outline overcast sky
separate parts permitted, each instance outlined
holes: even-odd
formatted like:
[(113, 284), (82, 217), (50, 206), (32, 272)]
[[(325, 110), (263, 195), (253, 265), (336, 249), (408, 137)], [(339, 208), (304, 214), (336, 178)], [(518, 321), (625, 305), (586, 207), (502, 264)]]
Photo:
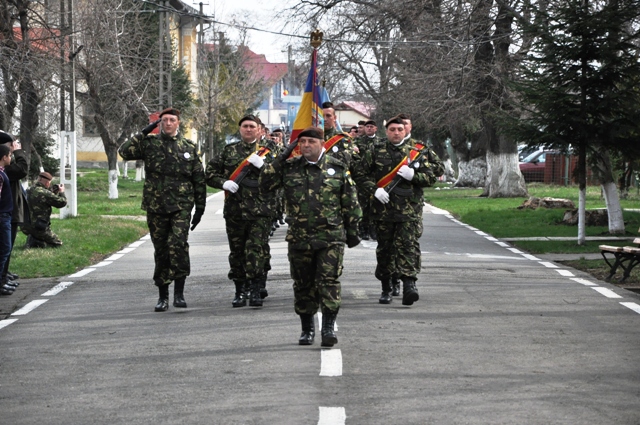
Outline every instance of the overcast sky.
[[(275, 21), (275, 15), (289, 4), (289, 0), (209, 0), (203, 1), (204, 13), (210, 16), (214, 16), (217, 21), (230, 23), (235, 16), (246, 21), (247, 25), (255, 28), (279, 32), (282, 26)], [(287, 62), (287, 47), (290, 43), (289, 37), (275, 35), (260, 31), (248, 30), (248, 45), (254, 52), (265, 55), (270, 62)], [(220, 26), (217, 30), (225, 32), (229, 38), (234, 39), (237, 33), (232, 27)], [(184, 1), (199, 10), (199, 1), (191, 1)]]

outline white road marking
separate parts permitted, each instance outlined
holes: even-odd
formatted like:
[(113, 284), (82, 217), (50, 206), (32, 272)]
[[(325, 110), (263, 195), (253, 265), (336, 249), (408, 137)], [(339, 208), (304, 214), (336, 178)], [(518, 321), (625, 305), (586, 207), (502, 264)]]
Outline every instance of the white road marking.
[(466, 225), (464, 226), (473, 231), (478, 231), (478, 229), (468, 225)]
[(524, 258), (526, 258), (530, 260), (536, 261), (540, 261), (541, 260), (533, 255), (529, 254), (522, 254)]
[[(632, 302), (621, 302), (620, 304), (636, 312), (636, 313), (640, 314), (640, 305), (637, 304)], [(2, 323), (1, 321), (0, 324)]]
[(48, 299), (43, 299), (45, 300), (35, 300), (30, 302), (20, 309), (13, 313), (12, 312), (12, 316), (25, 315), (27, 314), (36, 308), (48, 301)]
[(62, 282), (57, 285), (48, 291), (40, 295), (43, 296), (51, 296), (55, 295), (59, 293), (63, 290), (72, 285), (75, 282)]
[(491, 236), (487, 236), (489, 237), (486, 237), (486, 239), (493, 242), (497, 242), (499, 240), (496, 238)]
[(123, 248), (123, 249), (117, 252), (117, 254), (124, 254), (129, 253), (135, 250), (135, 248), (127, 247), (128, 248)]
[(474, 232), (477, 234), (483, 236), (489, 236), (488, 234), (482, 231), (479, 230)]
[(150, 234), (148, 234), (144, 236), (139, 240), (142, 241), (150, 240)]
[(600, 293), (608, 298), (624, 298), (611, 290), (606, 288), (600, 287), (593, 287), (591, 288)]
[(516, 248), (506, 248), (510, 251), (517, 254), (525, 254), (524, 252)]
[(508, 248), (510, 245), (508, 243), (502, 242), (498, 241), (500, 242), (496, 242), (496, 244), (502, 247)]
[(87, 268), (85, 269), (80, 271), (74, 274), (67, 276), (73, 278), (77, 277), (81, 277), (86, 275), (96, 270), (94, 269), (96, 268)]
[(596, 284), (589, 281), (585, 279), (579, 278), (572, 278), (570, 279), (578, 283), (582, 284), (586, 286), (596, 286)]
[(129, 245), (129, 248), (136, 248), (140, 246), (146, 242), (142, 240), (139, 240)]
[(216, 215), (219, 215), (223, 214), (223, 209), (220, 209), (215, 212)]
[(6, 319), (4, 320), (0, 320), (0, 329), (1, 329), (8, 326), (9, 325), (19, 320), (17, 319)]
[(556, 271), (561, 275), (567, 277), (575, 276), (571, 271), (562, 269), (557, 269)]
[(318, 425), (341, 425), (345, 424), (346, 418), (346, 413), (344, 407), (325, 407), (319, 406), (319, 418)]
[(321, 368), (319, 376), (331, 377), (342, 376), (342, 357), (340, 349), (321, 349)]
[(113, 261), (103, 261), (101, 262), (96, 264), (91, 267), (103, 267), (109, 265), (113, 263)]
[(119, 259), (123, 257), (125, 255), (123, 254), (114, 254), (104, 260), (107, 261), (114, 261)]
[(558, 268), (558, 266), (553, 263), (549, 262), (545, 262), (541, 261), (540, 264), (548, 268)]

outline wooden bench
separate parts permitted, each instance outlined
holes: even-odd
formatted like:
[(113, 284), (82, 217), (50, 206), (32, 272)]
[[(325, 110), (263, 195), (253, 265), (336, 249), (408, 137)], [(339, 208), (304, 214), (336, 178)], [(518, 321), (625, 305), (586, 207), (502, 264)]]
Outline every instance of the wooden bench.
[[(622, 247), (618, 246), (604, 245), (599, 246), (600, 251), (605, 261), (610, 268), (609, 275), (604, 279), (608, 281), (613, 278), (618, 268), (622, 268), (624, 272), (622, 277), (618, 282), (623, 283), (627, 277), (628, 278), (633, 268), (640, 263), (640, 238), (634, 238), (633, 243), (637, 246), (626, 246)], [(609, 259), (607, 255), (613, 256)]]

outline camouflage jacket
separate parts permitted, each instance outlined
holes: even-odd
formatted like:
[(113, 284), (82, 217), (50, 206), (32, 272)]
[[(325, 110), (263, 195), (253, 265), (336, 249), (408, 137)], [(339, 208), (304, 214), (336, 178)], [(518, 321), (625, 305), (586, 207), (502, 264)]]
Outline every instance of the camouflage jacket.
[(42, 183), (37, 182), (27, 190), (27, 196), (29, 207), (31, 222), (32, 224), (39, 220), (45, 223), (50, 223), (50, 218), (52, 211), (52, 207), (61, 208), (65, 207), (68, 204), (64, 193), (54, 194), (50, 189), (45, 187)]
[(370, 200), (372, 219), (386, 221), (409, 221), (418, 219), (422, 217), (423, 199), (423, 188), (434, 184), (438, 176), (442, 175), (444, 168), (442, 163), (435, 153), (430, 148), (426, 147), (424, 152), (412, 166), (415, 173), (411, 181), (401, 178), (399, 183), (391, 193), (389, 203), (383, 204), (373, 197), (376, 190), (378, 181), (388, 174), (411, 152), (411, 148), (416, 146), (416, 141), (412, 139), (405, 141), (399, 145), (395, 145), (383, 138), (375, 147), (364, 152), (354, 172), (354, 178), (363, 195)]
[(119, 149), (120, 156), (125, 160), (144, 160), (145, 178), (143, 193), (142, 209), (154, 214), (165, 214), (172, 213), (182, 210), (191, 210), (195, 204), (196, 209), (204, 211), (206, 204), (206, 189), (205, 178), (202, 164), (198, 154), (196, 145), (191, 141), (185, 138), (179, 133), (174, 138), (163, 133), (159, 135), (151, 134), (144, 136), (139, 134), (122, 144)]
[[(275, 193), (259, 193), (258, 180), (261, 170), (248, 163), (249, 172), (239, 185), (237, 193), (225, 193), (225, 200), (223, 213), (224, 217), (233, 217), (245, 220), (254, 220), (260, 217), (275, 217), (276, 211), (276, 198)], [(242, 162), (253, 153), (258, 151), (262, 147), (269, 147), (269, 153), (263, 157), (265, 161), (264, 169), (268, 163), (272, 162), (280, 149), (271, 142), (263, 141), (247, 143), (242, 140), (225, 146), (220, 154), (208, 163), (206, 169), (206, 181), (209, 186), (220, 189)]]
[(325, 142), (338, 134), (345, 136), (332, 147), (326, 150), (326, 154), (339, 160), (346, 164), (349, 167), (353, 158), (357, 152), (357, 149), (348, 134), (338, 132), (336, 128), (324, 131), (324, 138)]
[(287, 208), (286, 222), (290, 225), (285, 239), (293, 247), (301, 249), (322, 248), (333, 242), (344, 242), (347, 235), (357, 236), (359, 222), (362, 216), (362, 211), (358, 202), (355, 185), (344, 163), (324, 153), (316, 164), (311, 164), (301, 155), (283, 162), (277, 161), (265, 167), (259, 179), (261, 193), (268, 193), (284, 187), (284, 195)]

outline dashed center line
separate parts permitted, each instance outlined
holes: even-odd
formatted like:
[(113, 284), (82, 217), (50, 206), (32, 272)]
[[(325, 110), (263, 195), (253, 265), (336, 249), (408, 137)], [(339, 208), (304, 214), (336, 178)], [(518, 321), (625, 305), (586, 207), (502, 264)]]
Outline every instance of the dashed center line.
[(320, 376), (331, 377), (342, 376), (342, 357), (340, 349), (329, 349), (321, 349), (321, 365)]
[(318, 425), (340, 425), (345, 424), (346, 418), (346, 413), (345, 408), (341, 407), (319, 407), (319, 418)]

